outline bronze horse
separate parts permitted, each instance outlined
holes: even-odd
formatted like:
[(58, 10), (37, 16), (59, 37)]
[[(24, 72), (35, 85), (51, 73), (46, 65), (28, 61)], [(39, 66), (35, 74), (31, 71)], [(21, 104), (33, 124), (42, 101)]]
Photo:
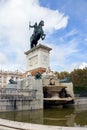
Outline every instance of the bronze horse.
[(31, 26), (30, 24), (29, 27), (34, 28), (34, 31), (31, 37), (30, 38), (30, 48), (32, 48), (36, 46), (38, 42), (39, 39), (41, 38), (43, 41), (45, 38), (45, 36), (42, 26), (44, 26), (44, 21), (41, 20), (38, 26), (36, 22), (35, 25)]

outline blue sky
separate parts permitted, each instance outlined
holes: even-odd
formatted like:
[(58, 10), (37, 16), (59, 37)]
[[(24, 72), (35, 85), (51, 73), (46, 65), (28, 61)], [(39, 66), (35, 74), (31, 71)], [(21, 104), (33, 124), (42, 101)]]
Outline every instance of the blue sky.
[(29, 41), (33, 30), (28, 30), (28, 25), (30, 20), (32, 25), (36, 22), (38, 22), (42, 19), (43, 19), (45, 23), (44, 30), (46, 34), (46, 37), (44, 41), (39, 41), (40, 43), (48, 46), (52, 48), (52, 50), (50, 56), (50, 66), (52, 70), (57, 71), (69, 71), (69, 72), (76, 68), (77, 68), (82, 65), (86, 65), (87, 66), (87, 36), (87, 0), (25, 0), (27, 1), (21, 0), (0, 0), (0, 69), (4, 69), (11, 70), (9, 69), (15, 70), (17, 69), (22, 71), (26, 70), (26, 58), (24, 54), (24, 52), (28, 49), (30, 45)]

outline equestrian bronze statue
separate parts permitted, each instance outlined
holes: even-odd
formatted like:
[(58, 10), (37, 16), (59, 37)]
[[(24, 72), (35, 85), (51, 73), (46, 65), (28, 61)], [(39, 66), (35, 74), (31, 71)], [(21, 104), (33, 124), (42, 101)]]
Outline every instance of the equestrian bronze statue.
[(36, 22), (33, 26), (29, 25), (29, 28), (34, 28), (34, 31), (31, 37), (30, 38), (30, 48), (32, 48), (36, 46), (40, 38), (43, 40), (44, 40), (46, 35), (45, 35), (43, 30), (44, 22), (45, 21), (41, 20), (38, 25)]

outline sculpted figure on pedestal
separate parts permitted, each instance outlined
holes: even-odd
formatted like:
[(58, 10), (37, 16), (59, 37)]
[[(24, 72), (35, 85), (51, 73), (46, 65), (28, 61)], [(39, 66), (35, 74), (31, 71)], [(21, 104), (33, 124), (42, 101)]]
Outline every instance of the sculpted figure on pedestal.
[(44, 26), (44, 22), (45, 21), (41, 20), (38, 25), (36, 22), (33, 26), (29, 25), (30, 28), (34, 28), (34, 31), (31, 37), (30, 38), (30, 48), (32, 48), (36, 46), (38, 42), (39, 39), (41, 38), (43, 41), (44, 39), (46, 35), (45, 35), (42, 27)]

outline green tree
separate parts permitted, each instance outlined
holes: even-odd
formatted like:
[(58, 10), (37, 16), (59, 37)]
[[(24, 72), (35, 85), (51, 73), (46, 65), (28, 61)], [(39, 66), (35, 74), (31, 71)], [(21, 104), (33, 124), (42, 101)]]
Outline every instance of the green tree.
[(87, 86), (87, 68), (83, 68), (85, 69), (75, 69), (75, 70), (71, 72), (70, 76), (72, 81), (75, 87), (76, 86)]
[(59, 74), (59, 72), (55, 72), (55, 73), (59, 79), (64, 79), (66, 77), (70, 77), (70, 73), (65, 71), (64, 72), (60, 72)]

